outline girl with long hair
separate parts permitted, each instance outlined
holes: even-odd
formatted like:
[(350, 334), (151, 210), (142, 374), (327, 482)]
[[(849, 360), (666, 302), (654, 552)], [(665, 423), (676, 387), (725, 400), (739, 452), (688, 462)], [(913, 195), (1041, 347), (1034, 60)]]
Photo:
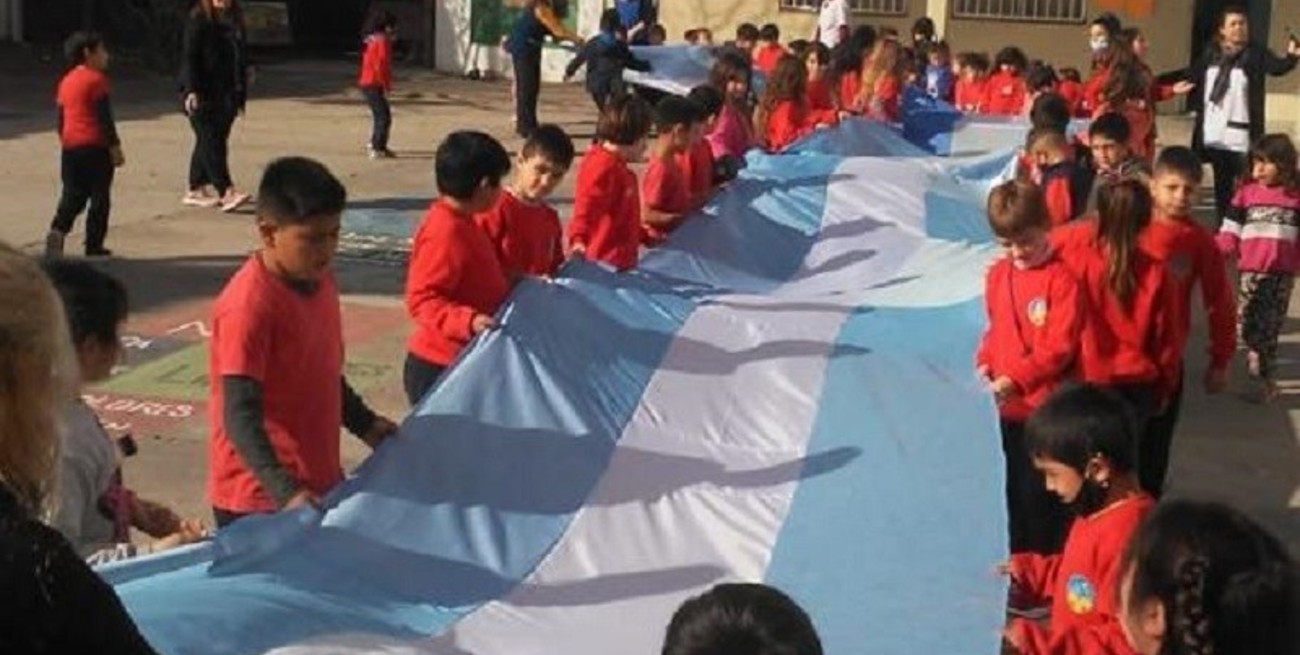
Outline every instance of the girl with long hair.
[(782, 150), (797, 140), (809, 134), (819, 127), (837, 123), (838, 118), (834, 111), (814, 110), (810, 108), (807, 97), (807, 74), (806, 65), (796, 57), (788, 54), (779, 60), (756, 112), (755, 122), (758, 133), (763, 136), (767, 148), (774, 152)]
[(901, 101), (906, 65), (901, 46), (894, 40), (882, 40), (876, 44), (863, 69), (859, 94), (854, 104), (855, 109), (866, 117), (876, 120), (895, 122), (901, 120)]
[(731, 160), (737, 162), (742, 161), (745, 153), (757, 145), (750, 101), (752, 69), (746, 56), (738, 52), (723, 50), (716, 59), (710, 73), (710, 85), (722, 95), (724, 103), (712, 130), (706, 137), (712, 150), (715, 161)]

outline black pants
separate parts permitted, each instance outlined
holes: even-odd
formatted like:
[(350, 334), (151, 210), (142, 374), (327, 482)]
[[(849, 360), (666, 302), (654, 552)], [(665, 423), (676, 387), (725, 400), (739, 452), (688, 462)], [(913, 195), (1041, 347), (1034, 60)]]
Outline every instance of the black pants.
[(1166, 410), (1162, 413), (1153, 415), (1147, 423), (1139, 446), (1138, 459), (1138, 476), (1141, 488), (1155, 498), (1159, 499), (1163, 491), (1170, 460), (1173, 437), (1180, 412), (1184, 389), (1184, 384), (1181, 379)]
[(1216, 228), (1229, 211), (1236, 186), (1245, 171), (1246, 159), (1245, 154), (1214, 148), (1205, 148), (1202, 152), (1203, 157), (1213, 170), (1216, 214), (1215, 219)]
[(541, 77), (541, 49), (514, 55), (513, 60), (516, 89), (516, 132), (522, 136), (531, 136), (538, 126), (537, 109), (540, 91)]
[(403, 378), (404, 390), (412, 407), (418, 404), (433, 387), (446, 367), (440, 366), (427, 361), (408, 352), (404, 363)]
[(214, 102), (210, 104), (201, 104), (198, 110), (190, 116), (190, 123), (196, 139), (190, 162), (189, 187), (193, 190), (211, 184), (221, 196), (233, 185), (228, 163), (228, 143), (232, 127), (237, 115), (237, 109), (232, 102)]
[(1034, 466), (1028, 449), (1024, 423), (1003, 420), (1001, 424), (1002, 440), (1006, 466), (1006, 493), (1009, 521), (1010, 552), (1030, 552), (1053, 555), (1062, 551), (1073, 517), (1071, 512), (1056, 495), (1046, 489), (1044, 477)]
[(62, 193), (50, 229), (65, 235), (71, 231), (77, 217), (89, 202), (86, 223), (86, 253), (103, 250), (111, 207), (111, 187), (115, 171), (109, 149), (101, 146), (63, 150), (61, 158)]
[(372, 150), (381, 151), (388, 151), (389, 138), (392, 122), (390, 105), (384, 90), (378, 87), (367, 87), (362, 90), (372, 114), (372, 131), (370, 146)]
[(231, 511), (213, 507), (213, 513), (215, 525), (219, 529), (223, 528), (245, 517), (252, 515), (252, 513), (244, 513)]

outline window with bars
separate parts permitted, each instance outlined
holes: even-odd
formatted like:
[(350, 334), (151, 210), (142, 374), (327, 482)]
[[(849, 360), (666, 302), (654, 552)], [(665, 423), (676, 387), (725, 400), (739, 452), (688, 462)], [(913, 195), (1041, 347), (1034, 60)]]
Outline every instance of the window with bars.
[(1083, 23), (1087, 15), (1087, 0), (955, 0), (952, 5), (952, 14), (954, 18), (966, 18), (1055, 23)]
[[(890, 15), (907, 15), (907, 0), (847, 0), (851, 12), (857, 14)], [(778, 0), (780, 10), (793, 10), (816, 11), (820, 10), (823, 0)]]

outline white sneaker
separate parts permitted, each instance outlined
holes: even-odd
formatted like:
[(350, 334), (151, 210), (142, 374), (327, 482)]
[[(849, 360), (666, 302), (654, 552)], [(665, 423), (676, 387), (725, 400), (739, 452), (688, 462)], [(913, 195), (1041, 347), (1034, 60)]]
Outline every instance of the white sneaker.
[(247, 203), (251, 199), (251, 195), (236, 192), (231, 189), (220, 202), (220, 210), (225, 213), (230, 213)]
[(205, 208), (213, 208), (221, 205), (221, 199), (207, 194), (202, 191), (187, 191), (181, 199), (182, 205)]

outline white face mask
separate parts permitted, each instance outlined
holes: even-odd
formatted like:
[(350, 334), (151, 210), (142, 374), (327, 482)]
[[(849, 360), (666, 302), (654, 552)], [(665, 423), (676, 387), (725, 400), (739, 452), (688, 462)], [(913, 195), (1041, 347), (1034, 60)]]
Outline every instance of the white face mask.
[(1109, 45), (1109, 39), (1104, 37), (1090, 39), (1089, 43), (1091, 52), (1095, 54), (1105, 51)]

